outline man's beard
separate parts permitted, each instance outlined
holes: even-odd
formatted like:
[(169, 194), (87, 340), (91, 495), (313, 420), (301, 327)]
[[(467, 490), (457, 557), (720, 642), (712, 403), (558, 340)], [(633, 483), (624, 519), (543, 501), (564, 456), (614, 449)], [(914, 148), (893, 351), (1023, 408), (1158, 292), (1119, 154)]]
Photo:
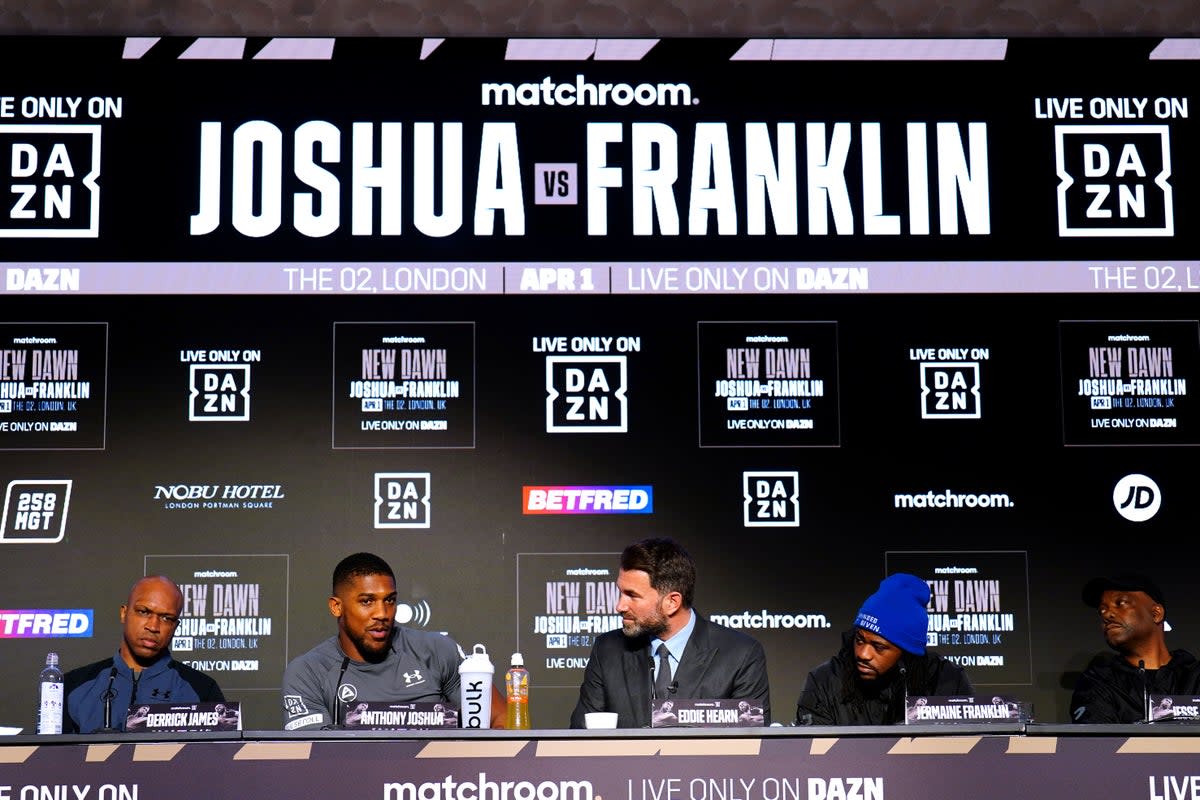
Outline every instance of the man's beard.
[(362, 638), (357, 642), (359, 651), (367, 663), (380, 663), (386, 658), (391, 648), (392, 637), (394, 634), (394, 627), (389, 632), (389, 636), (381, 642), (373, 640), (365, 631)]
[(622, 630), (626, 638), (637, 638), (643, 636), (653, 638), (664, 632), (668, 626), (668, 621), (665, 615), (656, 610), (655, 617), (639, 622), (633, 622), (632, 626), (626, 626), (623, 621)]

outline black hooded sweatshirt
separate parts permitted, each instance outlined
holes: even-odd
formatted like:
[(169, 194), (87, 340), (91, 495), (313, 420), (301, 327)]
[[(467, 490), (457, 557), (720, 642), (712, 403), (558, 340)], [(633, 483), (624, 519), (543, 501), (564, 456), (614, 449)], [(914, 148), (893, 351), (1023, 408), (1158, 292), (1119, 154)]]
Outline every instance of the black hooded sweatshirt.
[(858, 677), (852, 645), (854, 630), (844, 633), (842, 647), (836, 655), (809, 673), (797, 706), (796, 725), (889, 725), (903, 722), (905, 718), (904, 700), (905, 693), (900, 671), (902, 666), (909, 696), (967, 696), (975, 694), (972, 684), (960, 666), (940, 656), (930, 653), (917, 655), (904, 651), (895, 667), (874, 681), (863, 681)]

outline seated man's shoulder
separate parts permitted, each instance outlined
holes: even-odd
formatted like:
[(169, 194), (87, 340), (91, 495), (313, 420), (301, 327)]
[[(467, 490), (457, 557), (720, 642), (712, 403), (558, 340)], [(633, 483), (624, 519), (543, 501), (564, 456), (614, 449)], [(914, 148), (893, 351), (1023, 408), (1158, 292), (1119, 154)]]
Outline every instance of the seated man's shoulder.
[(85, 684), (96, 678), (112, 668), (114, 662), (111, 657), (93, 662), (67, 671), (64, 676), (64, 685), (69, 692), (71, 688)]
[(223, 699), (223, 693), (216, 678), (209, 674), (182, 662), (172, 659), (169, 667), (174, 670), (182, 681), (192, 688), (201, 700)]
[(1128, 665), (1130, 670), (1137, 669), (1129, 665), (1122, 656), (1113, 652), (1100, 652), (1093, 656), (1086, 665), (1082, 674), (1087, 675), (1108, 675), (1117, 670), (1121, 670), (1123, 665)]
[(1185, 694), (1200, 692), (1200, 661), (1189, 651), (1179, 649), (1171, 651), (1171, 660), (1168, 665), (1170, 667), (1171, 681), (1175, 684), (1177, 692)]
[(1186, 669), (1200, 669), (1200, 662), (1193, 653), (1184, 649), (1171, 650), (1171, 661)]
[(762, 646), (758, 639), (746, 632), (717, 623), (711, 621), (707, 621), (710, 637), (718, 641), (743, 647), (752, 648), (761, 648)]
[(112, 667), (114, 663), (113, 659), (110, 657), (68, 670), (64, 676), (89, 676), (98, 674)]
[(630, 640), (621, 629), (614, 629), (598, 635), (594, 640), (593, 647), (597, 653), (609, 653), (622, 652), (633, 647), (648, 647), (648, 642), (644, 640)]
[(456, 663), (460, 660), (458, 643), (448, 635), (432, 631), (396, 626), (396, 641), (411, 650), (428, 651), (436, 654), (443, 659)]
[(810, 670), (810, 674), (814, 680), (830, 680), (838, 678), (846, 672), (846, 665), (842, 660), (835, 657), (826, 660), (818, 664)]
[(341, 660), (343, 656), (336, 642), (336, 637), (331, 637), (320, 642), (308, 650), (298, 655), (289, 661), (285, 668), (285, 672), (292, 672), (303, 669), (312, 669), (319, 670), (328, 669), (331, 665), (336, 666)]

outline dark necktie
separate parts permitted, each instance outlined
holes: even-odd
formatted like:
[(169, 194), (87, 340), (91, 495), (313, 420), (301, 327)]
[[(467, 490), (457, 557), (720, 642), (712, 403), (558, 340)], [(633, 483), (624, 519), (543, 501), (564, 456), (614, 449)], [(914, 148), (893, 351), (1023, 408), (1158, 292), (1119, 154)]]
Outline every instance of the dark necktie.
[(670, 694), (670, 689), (672, 681), (671, 676), (671, 669), (669, 659), (669, 651), (665, 643), (659, 645), (657, 652), (659, 659), (659, 665), (654, 687), (655, 699), (667, 699)]

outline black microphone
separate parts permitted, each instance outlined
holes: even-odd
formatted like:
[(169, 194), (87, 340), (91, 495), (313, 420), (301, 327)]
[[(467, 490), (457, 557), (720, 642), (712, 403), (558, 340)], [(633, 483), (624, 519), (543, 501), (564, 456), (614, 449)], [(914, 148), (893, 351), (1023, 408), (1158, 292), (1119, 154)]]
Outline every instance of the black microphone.
[(649, 681), (650, 695), (652, 699), (658, 699), (655, 686), (655, 661), (653, 655), (648, 655), (649, 675)]
[(344, 728), (343, 719), (343, 705), (341, 697), (341, 686), (342, 680), (350, 662), (350, 656), (344, 656), (338, 677), (335, 683), (335, 694), (334, 719), (330, 725), (324, 727), (323, 729), (328, 729), (339, 730)]
[(672, 680), (668, 687), (668, 693), (671, 695), (675, 694), (678, 690), (678, 680)]
[(903, 690), (903, 706), (904, 724), (908, 724), (908, 711), (909, 691), (907, 683), (907, 672), (906, 667), (902, 664), (899, 668), (899, 674)]
[(114, 733), (118, 732), (112, 725), (112, 702), (115, 698), (117, 693), (114, 687), (114, 682), (118, 671), (115, 663), (110, 672), (108, 684), (106, 690), (102, 693), (101, 698), (104, 703), (103, 727), (94, 732), (101, 733)]
[(1142, 722), (1149, 723), (1151, 722), (1147, 677), (1145, 667), (1144, 660), (1139, 659), (1138, 665), (1138, 669), (1142, 684), (1143, 692), (1143, 718)]

